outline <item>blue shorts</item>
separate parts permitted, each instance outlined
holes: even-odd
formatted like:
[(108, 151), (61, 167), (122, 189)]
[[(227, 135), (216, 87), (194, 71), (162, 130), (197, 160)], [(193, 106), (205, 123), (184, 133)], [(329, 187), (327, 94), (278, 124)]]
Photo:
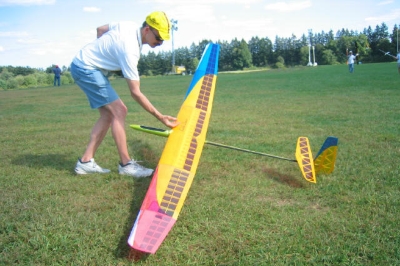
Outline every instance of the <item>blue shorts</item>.
[(92, 109), (96, 109), (111, 103), (120, 98), (112, 87), (107, 77), (103, 75), (101, 71), (97, 69), (84, 69), (79, 67), (72, 63), (71, 66), (71, 74), (74, 79), (76, 83), (83, 91), (86, 95)]

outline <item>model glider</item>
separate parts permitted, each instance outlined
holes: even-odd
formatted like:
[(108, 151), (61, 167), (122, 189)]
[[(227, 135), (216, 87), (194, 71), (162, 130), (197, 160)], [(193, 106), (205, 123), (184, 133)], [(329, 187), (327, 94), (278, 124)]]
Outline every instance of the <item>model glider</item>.
[(380, 50), (383, 54), (384, 53), (384, 55), (389, 55), (387, 56), (395, 57), (391, 54), (389, 53), (391, 52), (385, 52), (383, 50), (379, 49), (379, 52)]
[[(295, 156), (296, 154), (296, 159), (292, 159), (266, 153), (245, 149), (205, 140), (205, 144), (240, 151), (264, 156), (298, 163), (303, 176), (308, 182), (316, 183), (316, 174), (321, 173), (329, 174), (333, 172), (335, 164), (338, 148), (338, 138), (330, 136), (326, 139), (315, 158), (312, 157), (312, 154), (309, 141), (307, 137), (299, 137), (297, 142)], [(167, 137), (175, 130), (165, 130), (157, 128), (138, 125), (130, 125), (131, 128), (144, 132), (160, 136)]]
[(169, 135), (158, 165), (156, 169), (127, 243), (134, 249), (142, 252), (154, 254), (157, 250), (175, 223), (178, 217), (191, 185), (197, 168), (204, 144), (211, 113), (217, 77), (218, 67), (219, 45), (211, 43), (206, 47), (187, 92), (177, 118), (180, 123)]

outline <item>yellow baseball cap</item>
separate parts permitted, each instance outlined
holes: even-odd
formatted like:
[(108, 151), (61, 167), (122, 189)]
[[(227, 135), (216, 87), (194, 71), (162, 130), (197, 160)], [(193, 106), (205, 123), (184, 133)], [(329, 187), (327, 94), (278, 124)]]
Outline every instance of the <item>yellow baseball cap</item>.
[(156, 11), (149, 14), (146, 18), (146, 23), (150, 26), (155, 29), (159, 31), (160, 37), (164, 40), (169, 40), (170, 38), (170, 23), (165, 13), (161, 11)]

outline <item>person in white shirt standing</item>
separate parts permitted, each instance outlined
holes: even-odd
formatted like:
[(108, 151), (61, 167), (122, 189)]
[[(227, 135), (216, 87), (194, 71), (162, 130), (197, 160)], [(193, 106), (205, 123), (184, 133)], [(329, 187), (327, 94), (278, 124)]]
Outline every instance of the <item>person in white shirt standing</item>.
[(358, 54), (354, 55), (353, 55), (352, 51), (350, 51), (348, 57), (348, 63), (347, 61), (349, 68), (349, 72), (352, 73), (354, 72), (354, 64), (356, 57), (357, 55), (358, 57)]
[(127, 146), (125, 127), (125, 120), (127, 113), (127, 108), (111, 85), (107, 77), (108, 71), (116, 71), (121, 70), (131, 93), (132, 98), (137, 102), (148, 112), (154, 116), (166, 126), (172, 128), (178, 125), (176, 118), (159, 112), (141, 91), (139, 75), (137, 67), (142, 47), (145, 43), (153, 48), (162, 44), (166, 40), (170, 40), (170, 23), (165, 13), (157, 10), (147, 16), (141, 27), (132, 22), (111, 23), (97, 28), (97, 39), (83, 47), (74, 58), (71, 65), (71, 73), (76, 83), (86, 95), (92, 109), (99, 109), (100, 117), (91, 131), (90, 140), (82, 157), (78, 159), (75, 168), (76, 174), (107, 173), (111, 171), (96, 164), (94, 157), (97, 149), (102, 142), (109, 128), (110, 128), (119, 153), (120, 161), (118, 168), (120, 174), (128, 175), (138, 178), (150, 176), (153, 171), (142, 166), (130, 157)]
[(398, 73), (400, 74), (400, 50), (397, 55), (398, 56), (392, 56), (393, 58), (397, 60)]

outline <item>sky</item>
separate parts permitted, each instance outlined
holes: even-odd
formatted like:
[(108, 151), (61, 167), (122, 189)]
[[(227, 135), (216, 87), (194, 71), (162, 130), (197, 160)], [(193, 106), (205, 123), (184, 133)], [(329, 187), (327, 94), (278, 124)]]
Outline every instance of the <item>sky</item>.
[[(128, 20), (141, 24), (147, 15), (153, 11), (164, 11), (170, 19), (177, 20), (177, 30), (173, 32), (175, 49), (196, 44), (203, 40), (220, 41), (230, 41), (236, 38), (248, 41), (253, 37), (267, 37), (274, 42), (276, 36), (286, 38), (294, 35), (299, 38), (310, 30), (314, 33), (329, 32), (331, 29), (335, 33), (342, 28), (361, 32), (370, 26), (373, 30), (384, 22), (390, 34), (395, 24), (400, 26), (400, 0), (167, 0), (4, 0), (0, 0), (0, 66), (27, 66), (35, 68), (46, 68), (53, 65), (69, 66), (74, 56), (83, 46), (96, 38), (96, 28), (107, 23)], [(144, 46), (142, 53), (153, 51), (157, 53), (161, 51), (172, 51), (172, 41), (165, 41), (163, 45), (154, 49)]]

